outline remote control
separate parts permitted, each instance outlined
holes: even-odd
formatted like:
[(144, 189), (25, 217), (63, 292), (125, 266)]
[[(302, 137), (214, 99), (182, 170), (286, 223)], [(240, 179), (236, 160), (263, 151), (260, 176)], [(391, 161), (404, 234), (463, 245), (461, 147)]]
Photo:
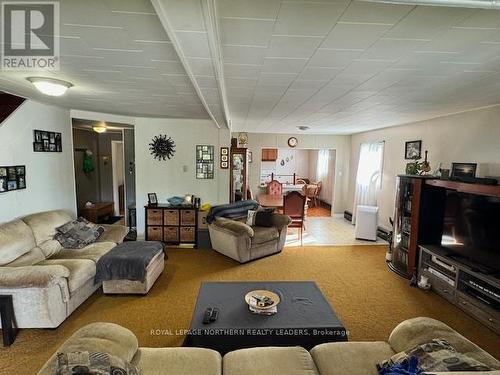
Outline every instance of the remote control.
[(211, 323), (211, 318), (213, 311), (213, 309), (209, 307), (205, 310), (204, 317), (202, 322), (203, 324), (207, 324)]
[(218, 319), (219, 311), (217, 308), (213, 308), (211, 314), (210, 318), (210, 322), (214, 322)]

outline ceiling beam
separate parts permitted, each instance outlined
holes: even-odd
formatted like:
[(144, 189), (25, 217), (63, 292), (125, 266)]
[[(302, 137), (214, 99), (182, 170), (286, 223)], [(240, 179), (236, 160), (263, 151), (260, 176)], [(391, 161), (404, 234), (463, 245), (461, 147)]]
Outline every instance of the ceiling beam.
[(213, 112), (204, 95), (200, 87), (183, 51), (182, 46), (176, 36), (175, 31), (171, 25), (167, 15), (168, 13), (172, 14), (174, 10), (172, 9), (166, 10), (161, 0), (150, 0), (169, 38), (196, 92), (199, 98), (210, 117), (218, 128), (229, 127), (227, 117), (221, 121)]
[(202, 0), (202, 5), (203, 15), (205, 19), (205, 23), (213, 67), (216, 75), (221, 103), (228, 128), (231, 129), (231, 125), (230, 114), (227, 101), (227, 94), (224, 77), (224, 67), (221, 48), (221, 42), (217, 19), (216, 0)]

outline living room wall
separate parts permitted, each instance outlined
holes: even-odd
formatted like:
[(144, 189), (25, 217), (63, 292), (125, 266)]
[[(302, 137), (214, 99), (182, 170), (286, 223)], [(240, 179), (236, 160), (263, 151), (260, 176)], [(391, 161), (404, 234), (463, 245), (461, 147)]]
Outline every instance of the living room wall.
[(407, 160), (404, 159), (405, 141), (422, 140), (422, 157), (425, 150), (429, 151), (428, 156), (433, 172), (441, 162), (443, 168), (451, 168), (451, 162), (473, 162), (478, 163), (478, 176), (500, 176), (500, 128), (499, 124), (500, 114), (500, 106), (496, 106), (477, 110), (456, 114), (419, 122), (352, 135), (351, 142), (351, 155), (349, 179), (349, 186), (347, 199), (349, 211), (353, 209), (355, 185), (355, 178), (357, 171), (360, 144), (366, 142), (385, 141), (382, 188), (379, 198), (379, 225), (390, 228), (388, 218), (393, 216), (397, 174), (404, 173)]
[[(39, 103), (28, 99), (0, 125), (0, 166), (26, 165), (26, 189), (0, 193), (0, 222), (8, 221), (31, 213), (55, 209), (64, 209), (76, 214), (75, 192), (73, 172), (73, 161), (70, 114), (68, 110)], [(33, 152), (33, 133), (34, 129), (58, 132), (62, 133), (62, 153), (54, 152)]]
[[(182, 196), (186, 194), (193, 194), (200, 197), (203, 203), (207, 202), (212, 204), (227, 203), (229, 199), (229, 170), (219, 169), (219, 154), (220, 146), (230, 146), (230, 133), (228, 129), (218, 129), (212, 120), (164, 119), (136, 118), (135, 125), (136, 185), (137, 219), (137, 228), (139, 237), (144, 235), (144, 206), (147, 202), (147, 193), (157, 193), (159, 203), (165, 203), (167, 198), (174, 196)], [(195, 151), (196, 145), (215, 145), (215, 174), (214, 179), (197, 179), (195, 175)], [(172, 138), (176, 144), (174, 157), (165, 161), (156, 161), (150, 153), (149, 144), (153, 137), (164, 134)]]
[[(248, 133), (248, 147), (253, 153), (253, 163), (250, 164), (249, 171), (249, 176), (250, 186), (255, 196), (260, 192), (261, 148), (289, 148), (287, 141), (292, 136), (296, 137), (298, 141), (297, 149), (331, 149), (336, 150), (335, 175), (335, 185), (332, 191), (332, 199), (333, 205), (332, 214), (340, 214), (345, 210), (346, 204), (345, 198), (347, 195), (350, 149), (350, 136), (336, 135), (291, 134), (253, 133)], [(234, 131), (232, 136), (237, 137), (239, 133)]]

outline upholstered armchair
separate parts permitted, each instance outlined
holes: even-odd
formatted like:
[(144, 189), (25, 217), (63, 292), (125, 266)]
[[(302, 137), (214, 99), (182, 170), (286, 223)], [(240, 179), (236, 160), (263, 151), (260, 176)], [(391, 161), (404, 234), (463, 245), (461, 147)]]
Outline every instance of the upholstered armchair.
[(269, 227), (249, 226), (243, 221), (224, 218), (220, 217), (208, 226), (212, 245), (214, 250), (235, 260), (241, 263), (245, 263), (262, 257), (281, 252), (285, 244), (287, 227), (291, 223), (291, 219), (285, 215), (275, 213), (272, 218), (273, 226)]

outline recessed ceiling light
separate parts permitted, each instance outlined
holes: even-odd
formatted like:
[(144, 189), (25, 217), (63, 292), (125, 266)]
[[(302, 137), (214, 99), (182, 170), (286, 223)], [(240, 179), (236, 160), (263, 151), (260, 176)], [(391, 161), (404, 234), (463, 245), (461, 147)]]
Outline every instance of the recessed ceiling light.
[(304, 131), (308, 130), (310, 128), (307, 126), (298, 126), (298, 129)]
[(37, 90), (46, 95), (53, 96), (60, 96), (64, 94), (67, 90), (69, 88), (73, 86), (71, 83), (64, 81), (56, 79), (43, 77), (30, 77), (26, 79), (31, 82), (37, 89)]

